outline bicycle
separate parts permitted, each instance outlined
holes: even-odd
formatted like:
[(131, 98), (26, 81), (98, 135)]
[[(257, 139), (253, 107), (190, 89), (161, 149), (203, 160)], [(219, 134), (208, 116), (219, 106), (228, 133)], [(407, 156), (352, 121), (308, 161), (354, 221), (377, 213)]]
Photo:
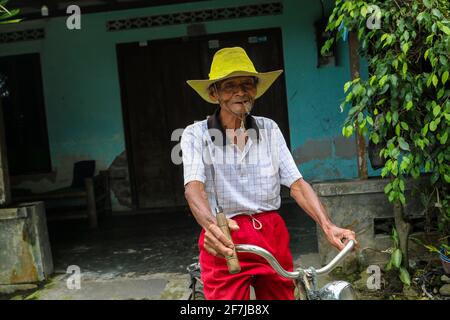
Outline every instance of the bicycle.
[[(283, 268), (272, 254), (265, 249), (258, 246), (245, 244), (235, 244), (236, 252), (241, 252), (252, 253), (260, 256), (267, 260), (274, 270), (282, 277), (294, 280), (296, 286), (298, 290), (299, 300), (355, 300), (356, 296), (351, 284), (345, 281), (333, 281), (326, 284), (320, 289), (317, 288), (317, 276), (329, 273), (338, 265), (353, 248), (355, 244), (351, 239), (346, 245), (343, 250), (338, 253), (327, 265), (317, 270), (312, 266), (306, 269), (299, 267), (294, 271), (288, 271)], [(201, 271), (201, 267), (199, 263), (192, 263), (187, 269), (191, 278), (191, 285), (190, 283), (191, 292), (189, 300), (205, 300), (203, 292), (203, 285), (200, 277)]]

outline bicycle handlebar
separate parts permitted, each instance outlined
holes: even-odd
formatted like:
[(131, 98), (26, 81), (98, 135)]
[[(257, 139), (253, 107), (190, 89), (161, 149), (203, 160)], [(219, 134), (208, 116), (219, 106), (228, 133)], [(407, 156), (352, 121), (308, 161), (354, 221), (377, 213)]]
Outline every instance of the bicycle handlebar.
[[(279, 263), (273, 255), (265, 249), (258, 246), (245, 244), (236, 244), (235, 247), (237, 252), (241, 252), (252, 253), (260, 256), (267, 260), (274, 269), (279, 274), (283, 277), (291, 279), (297, 279), (302, 276), (303, 271), (310, 272), (310, 269), (297, 268), (298, 271), (291, 272), (284, 269)], [(343, 250), (338, 253), (327, 265), (315, 271), (317, 275), (325, 274), (331, 271), (353, 248), (355, 243), (351, 239), (346, 245)]]

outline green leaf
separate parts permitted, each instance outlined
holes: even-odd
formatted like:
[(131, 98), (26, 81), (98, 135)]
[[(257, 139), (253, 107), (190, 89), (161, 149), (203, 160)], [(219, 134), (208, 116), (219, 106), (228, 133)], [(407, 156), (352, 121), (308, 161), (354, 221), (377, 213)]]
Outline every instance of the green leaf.
[(440, 143), (443, 145), (445, 145), (447, 141), (448, 137), (448, 131), (447, 131), (441, 136), (440, 141)]
[(413, 178), (417, 179), (420, 175), (420, 171), (418, 167), (417, 166), (411, 169), (411, 174), (413, 177)]
[(439, 251), (440, 250), (435, 247), (436, 246), (429, 245), (424, 245), (424, 247), (428, 249), (430, 253), (431, 252), (440, 253)]
[(442, 18), (442, 13), (437, 9), (436, 8), (432, 9), (432, 11), (433, 15), (439, 18)]
[(434, 132), (437, 128), (437, 123), (435, 121), (431, 121), (429, 127), (430, 131)]
[(401, 125), (403, 129), (407, 131), (408, 129), (409, 131), (409, 127), (407, 123), (403, 122), (401, 122)]
[(405, 185), (404, 180), (400, 180), (399, 183), (399, 187), (402, 193), (403, 192), (405, 191)]
[(402, 52), (406, 54), (407, 53), (409, 49), (409, 45), (408, 43), (404, 43), (402, 46)]
[(364, 116), (362, 112), (361, 111), (358, 115), (358, 119), (357, 117), (359, 123), (363, 122), (364, 118)]
[(352, 81), (349, 81), (345, 83), (344, 88), (344, 93), (346, 93), (352, 84)]
[(436, 105), (433, 109), (433, 114), (436, 118), (437, 116), (441, 112), (441, 108), (440, 105)]
[(344, 14), (341, 14), (338, 18), (335, 23), (335, 28), (338, 28), (340, 25), (344, 17)]
[(348, 115), (351, 116), (357, 112), (361, 111), (360, 110), (360, 106), (355, 106), (353, 107), (349, 110)]
[(400, 249), (396, 249), (393, 253), (391, 257), (391, 261), (393, 266), (396, 268), (400, 268), (402, 259), (402, 253)]
[(422, 136), (426, 136), (428, 132), (429, 126), (429, 124), (426, 124), (422, 130)]
[(393, 74), (393, 75), (390, 76), (390, 80), (393, 86), (396, 87), (397, 87), (398, 80), (397, 76)]
[(445, 71), (442, 75), (442, 82), (445, 86), (445, 84), (447, 81), (449, 77), (449, 71)]
[(345, 99), (346, 102), (349, 102), (353, 97), (353, 93), (351, 92), (348, 94), (347, 95)]
[(408, 101), (405, 108), (409, 111), (413, 106), (413, 102), (412, 101)]
[(386, 98), (384, 98), (382, 99), (378, 101), (377, 101), (376, 105), (378, 106), (383, 104), (386, 100)]
[[(397, 159), (400, 153), (400, 150), (397, 148), (393, 148), (390, 153), (391, 154), (389, 154), (392, 158)], [(395, 171), (394, 167), (393, 169), (392, 167), (392, 171)]]
[(385, 167), (387, 166), (383, 167), (381, 173), (381, 177), (383, 177), (383, 178), (387, 175), (388, 171), (387, 167)]
[(409, 31), (407, 30), (406, 30), (403, 35), (405, 40), (408, 41), (410, 37)]
[(392, 115), (392, 119), (394, 124), (398, 122), (398, 119), (399, 115), (397, 110), (395, 111), (394, 111)]
[(368, 10), (367, 12), (367, 7), (365, 6), (363, 6), (360, 11), (362, 17), (365, 18), (367, 14)]
[(431, 74), (430, 74), (428, 78), (426, 83), (427, 87), (431, 87), (430, 86), (432, 82), (432, 78), (433, 78)]
[(399, 199), (402, 205), (405, 206), (406, 204), (406, 199), (404, 195), (405, 194), (400, 193), (399, 195)]
[(326, 41), (322, 48), (321, 49), (321, 55), (326, 55), (326, 54), (329, 50), (334, 41), (334, 38), (333, 38), (326, 40)]
[(424, 4), (426, 8), (431, 9), (432, 7), (431, 1), (429, 0), (423, 0), (423, 4)]
[(438, 81), (438, 76), (437, 78), (436, 74), (433, 74), (432, 78), (432, 82), (435, 87), (437, 87)]
[(397, 248), (399, 245), (399, 241), (398, 234), (395, 228), (393, 228), (392, 231), (392, 238), (394, 242), (394, 246)]
[(362, 129), (359, 131), (362, 132), (364, 131), (360, 131), (363, 129), (367, 129), (365, 128), (366, 124), (366, 119), (362, 119), (364, 120), (359, 124), (359, 128)]
[(386, 115), (386, 120), (390, 125), (392, 118), (390, 111), (388, 111), (388, 113)]
[(403, 137), (401, 137), (397, 140), (399, 141), (399, 145), (401, 149), (406, 151), (410, 151), (410, 149), (409, 144), (405, 141)]
[(20, 22), (24, 19), (12, 19), (14, 20), (0, 21), (0, 24), (11, 24)]
[(410, 286), (411, 282), (409, 273), (408, 272), (405, 268), (401, 267), (399, 271), (399, 277), (400, 279), (405, 285)]
[(398, 59), (395, 59), (392, 64), (394, 67), (396, 71), (398, 68), (398, 61), (399, 63)]
[(343, 128), (343, 132), (344, 136), (349, 137), (352, 135), (353, 131), (353, 127), (354, 126), (351, 125), (347, 126)]
[(389, 183), (384, 187), (384, 191), (386, 195), (387, 194), (392, 190), (392, 185), (393, 184)]
[(388, 78), (388, 75), (384, 75), (380, 80), (379, 82), (379, 86), (382, 87), (383, 87), (386, 82)]
[(410, 163), (410, 161), (408, 157), (404, 157), (402, 160), (400, 167), (401, 170), (404, 171), (409, 167)]
[(400, 124), (397, 124), (395, 128), (395, 132), (397, 136), (400, 136), (401, 130)]
[(386, 271), (390, 271), (392, 268), (392, 264), (390, 260), (386, 267)]
[(447, 35), (450, 35), (450, 28), (444, 25), (441, 25), (440, 29)]
[(402, 71), (404, 75), (407, 73), (408, 67), (407, 63), (405, 62), (404, 61)]
[(431, 164), (428, 160), (425, 165), (425, 172), (430, 172), (431, 168)]
[(389, 34), (388, 36), (387, 34), (386, 40), (383, 45), (382, 48), (383, 48), (388, 45), (392, 43), (393, 39), (393, 37)]
[(374, 144), (378, 144), (379, 142), (379, 137), (377, 133), (372, 133), (372, 140)]
[(415, 141), (417, 142), (415, 142), (417, 146), (419, 146), (421, 150), (423, 150), (425, 146), (423, 140), (419, 139), (417, 140)]
[(435, 184), (439, 178), (439, 172), (436, 171), (434, 172), (433, 173), (430, 180), (431, 182), (431, 184)]
[[(394, 197), (395, 198), (397, 193), (393, 191), (391, 193), (390, 191), (388, 198), (389, 202), (393, 203), (392, 202), (394, 201)], [(393, 174), (392, 170), (391, 173)]]

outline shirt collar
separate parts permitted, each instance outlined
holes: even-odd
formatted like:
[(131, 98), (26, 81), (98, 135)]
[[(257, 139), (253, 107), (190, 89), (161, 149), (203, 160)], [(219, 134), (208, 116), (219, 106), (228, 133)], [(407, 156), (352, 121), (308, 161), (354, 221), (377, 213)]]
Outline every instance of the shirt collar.
[[(207, 126), (208, 130), (212, 129), (216, 129), (220, 131), (223, 137), (223, 141), (217, 141), (221, 139), (214, 139), (214, 144), (218, 146), (223, 146), (230, 142), (226, 135), (225, 130), (221, 122), (219, 116), (221, 107), (218, 107), (214, 113), (207, 118)], [(256, 122), (255, 118), (249, 114), (246, 117), (244, 125), (245, 125), (246, 130), (253, 129), (256, 133), (256, 137), (259, 142), (260, 136), (259, 129)], [(253, 135), (253, 130), (251, 130), (249, 136), (250, 138), (254, 138)]]

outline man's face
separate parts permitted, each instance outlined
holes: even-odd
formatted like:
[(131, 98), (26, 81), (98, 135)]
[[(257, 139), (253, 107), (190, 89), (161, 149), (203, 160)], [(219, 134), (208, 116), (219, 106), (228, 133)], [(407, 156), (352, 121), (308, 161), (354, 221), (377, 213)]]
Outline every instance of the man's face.
[(213, 92), (211, 96), (214, 99), (219, 101), (221, 107), (225, 105), (234, 112), (242, 114), (246, 112), (245, 103), (253, 103), (255, 97), (257, 92), (255, 80), (253, 77), (239, 76), (241, 77), (233, 77), (216, 83), (217, 92)]

